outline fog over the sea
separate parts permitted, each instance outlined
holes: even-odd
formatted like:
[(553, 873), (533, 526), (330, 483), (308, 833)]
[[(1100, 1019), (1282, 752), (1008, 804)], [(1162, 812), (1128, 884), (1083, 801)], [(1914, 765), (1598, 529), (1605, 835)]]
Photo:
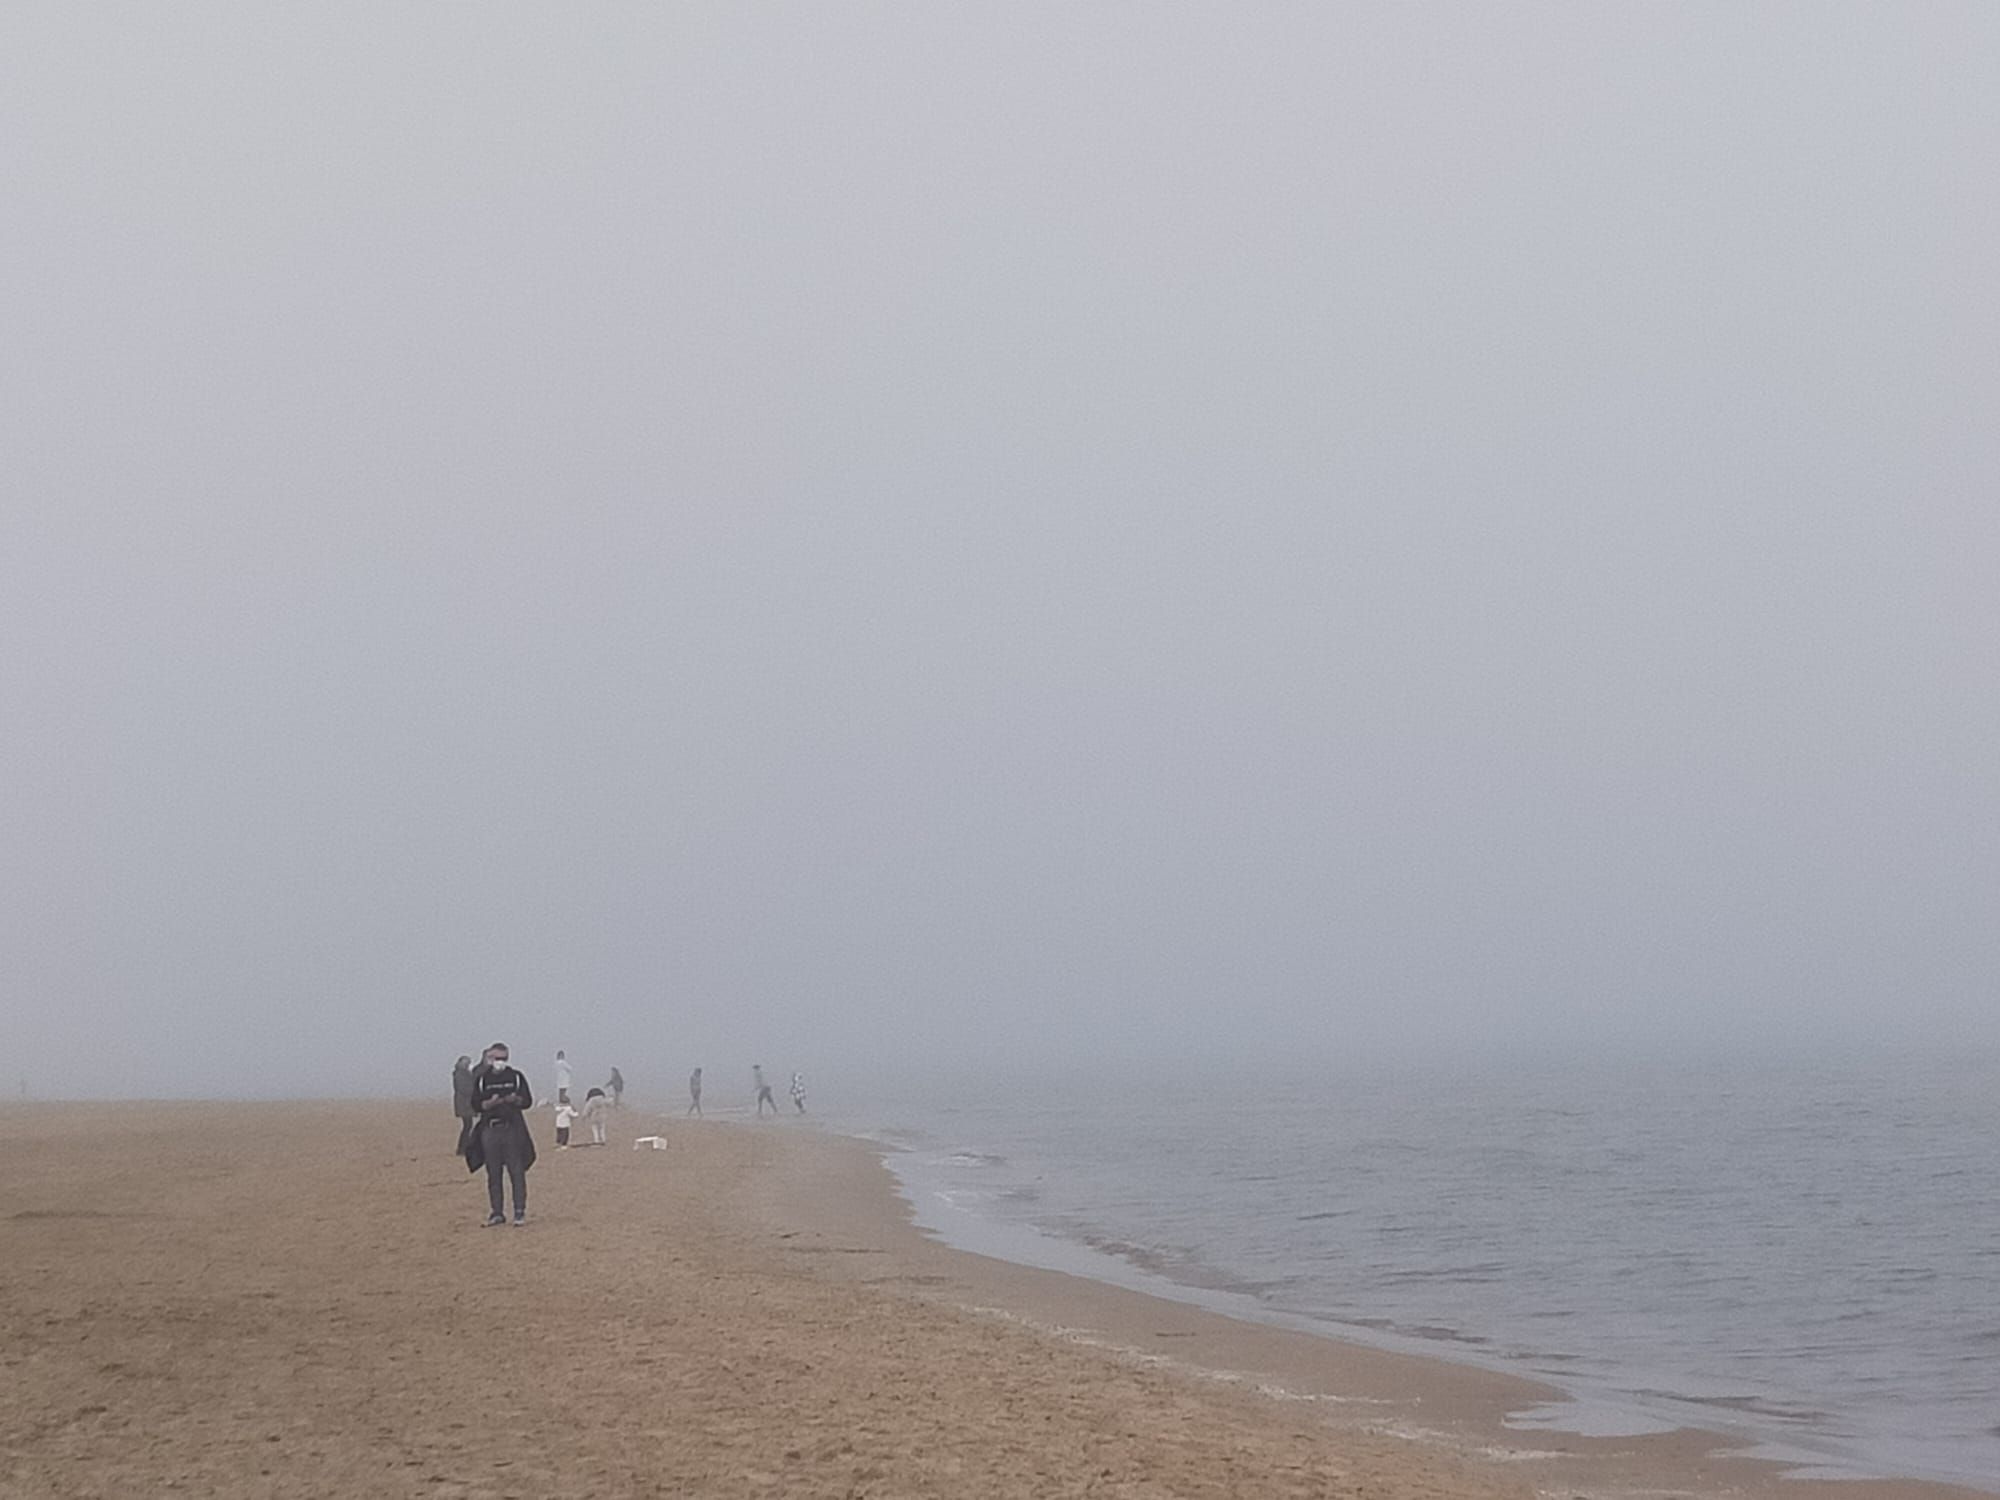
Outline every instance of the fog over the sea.
[(555, 1045), (665, 1090), (698, 1061), (731, 1086), (751, 1060), (820, 1076), (870, 1059), (1296, 1062), (1381, 1049), (2000, 1042), (2000, 7), (1913, 5), (81, 6), (50, 2), (0, 14), (0, 925), (0, 1092), (33, 1094), (414, 1091), (497, 1035), (542, 1076)]

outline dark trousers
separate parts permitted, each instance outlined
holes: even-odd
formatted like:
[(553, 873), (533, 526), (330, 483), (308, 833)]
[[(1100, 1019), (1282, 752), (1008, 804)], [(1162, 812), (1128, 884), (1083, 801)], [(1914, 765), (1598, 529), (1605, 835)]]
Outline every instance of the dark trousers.
[(523, 1127), (489, 1119), (484, 1128), (483, 1142), (491, 1213), (493, 1217), (503, 1217), (503, 1174), (511, 1181), (515, 1217), (524, 1216), (526, 1203), (526, 1177)]

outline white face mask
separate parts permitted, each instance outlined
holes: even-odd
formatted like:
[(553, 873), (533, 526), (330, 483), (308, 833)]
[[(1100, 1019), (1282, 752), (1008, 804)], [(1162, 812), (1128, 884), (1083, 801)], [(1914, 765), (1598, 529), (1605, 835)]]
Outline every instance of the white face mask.
[(492, 1067), (496, 1069), (503, 1069), (507, 1067), (508, 1061), (506, 1057), (501, 1056), (490, 1059)]

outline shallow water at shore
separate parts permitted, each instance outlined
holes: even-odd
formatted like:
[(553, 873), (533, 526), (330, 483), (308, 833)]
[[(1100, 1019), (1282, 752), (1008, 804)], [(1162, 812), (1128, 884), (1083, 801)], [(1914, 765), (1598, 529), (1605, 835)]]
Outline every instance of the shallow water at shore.
[(1068, 1270), (1122, 1266), (1277, 1317), (1533, 1375), (1578, 1394), (1583, 1405), (1536, 1418), (1572, 1427), (1703, 1425), (1824, 1471), (1938, 1477), (2000, 1488), (2000, 1201), (1990, 1190), (1992, 1150), (2000, 1135), (2000, 1089), (1991, 1060), (1897, 1060), (1784, 1066), (1702, 1061), (1560, 1070), (1353, 1073), (1312, 1077), (968, 1078), (889, 1080), (833, 1122), (902, 1148), (894, 1165), (929, 1225), (975, 1248), (1025, 1259), (1042, 1243)]

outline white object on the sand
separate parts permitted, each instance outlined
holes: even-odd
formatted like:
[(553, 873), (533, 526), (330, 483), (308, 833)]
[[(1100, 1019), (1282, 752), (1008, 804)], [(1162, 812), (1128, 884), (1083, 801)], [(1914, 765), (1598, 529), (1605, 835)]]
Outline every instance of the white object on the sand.
[(636, 1137), (632, 1143), (635, 1150), (650, 1144), (655, 1150), (662, 1150), (667, 1149), (667, 1143), (664, 1137), (657, 1135)]

